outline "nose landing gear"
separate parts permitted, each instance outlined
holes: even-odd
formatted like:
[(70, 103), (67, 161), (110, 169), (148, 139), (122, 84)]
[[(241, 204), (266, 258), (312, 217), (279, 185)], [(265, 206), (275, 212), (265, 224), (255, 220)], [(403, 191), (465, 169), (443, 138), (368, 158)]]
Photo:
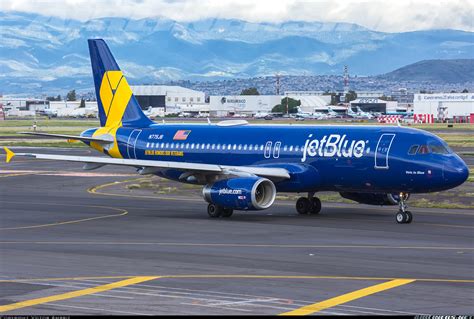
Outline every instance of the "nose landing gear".
[(396, 215), (396, 222), (400, 224), (411, 223), (413, 219), (413, 216), (411, 212), (407, 210), (408, 206), (407, 206), (406, 202), (409, 196), (409, 194), (401, 192), (400, 194), (399, 205), (399, 210)]

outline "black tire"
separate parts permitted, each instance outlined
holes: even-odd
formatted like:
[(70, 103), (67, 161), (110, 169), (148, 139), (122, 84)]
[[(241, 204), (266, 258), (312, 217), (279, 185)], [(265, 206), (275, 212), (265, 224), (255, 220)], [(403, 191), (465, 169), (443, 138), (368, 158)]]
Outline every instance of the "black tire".
[(312, 206), (312, 205), (309, 199), (305, 197), (301, 197), (297, 200), (296, 205), (296, 209), (299, 214), (309, 214), (311, 210)]
[(413, 219), (413, 216), (411, 212), (410, 211), (406, 211), (405, 213), (407, 217), (406, 223), (411, 223)]
[(313, 197), (311, 200), (311, 209), (310, 214), (319, 214), (321, 210), (322, 205), (320, 199), (317, 197)]
[(229, 208), (224, 208), (221, 216), (226, 218), (231, 217), (233, 213), (233, 209)]
[(409, 219), (408, 214), (404, 213), (406, 212), (399, 211), (396, 215), (396, 219), (397, 223), (402, 224), (407, 223), (408, 217)]
[(218, 218), (222, 215), (223, 211), (223, 207), (218, 205), (213, 204), (209, 204), (207, 209), (209, 217), (214, 218)]

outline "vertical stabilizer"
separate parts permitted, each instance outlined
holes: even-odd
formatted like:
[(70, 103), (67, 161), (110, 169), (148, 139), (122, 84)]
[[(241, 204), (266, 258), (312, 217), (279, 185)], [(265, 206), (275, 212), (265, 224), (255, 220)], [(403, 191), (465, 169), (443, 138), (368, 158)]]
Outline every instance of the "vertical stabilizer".
[(100, 39), (90, 39), (88, 42), (96, 94), (99, 111), (99, 116), (101, 127), (116, 127), (120, 126), (141, 128), (146, 127), (153, 123), (143, 112), (120, 69), (104, 40)]

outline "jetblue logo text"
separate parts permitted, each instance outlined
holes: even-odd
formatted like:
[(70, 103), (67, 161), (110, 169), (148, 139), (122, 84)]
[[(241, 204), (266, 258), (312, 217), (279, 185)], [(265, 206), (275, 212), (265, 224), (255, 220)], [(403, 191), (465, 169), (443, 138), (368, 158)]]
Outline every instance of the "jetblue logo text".
[(242, 194), (242, 190), (238, 189), (234, 189), (224, 188), (219, 190), (219, 195), (240, 195)]
[(324, 157), (343, 157), (347, 158), (354, 157), (358, 158), (362, 157), (366, 149), (367, 142), (362, 140), (350, 140), (346, 138), (346, 135), (332, 134), (328, 136), (324, 136), (320, 139), (311, 139), (313, 134), (310, 134), (305, 144), (301, 161), (305, 162), (308, 157), (317, 157), (315, 156)]

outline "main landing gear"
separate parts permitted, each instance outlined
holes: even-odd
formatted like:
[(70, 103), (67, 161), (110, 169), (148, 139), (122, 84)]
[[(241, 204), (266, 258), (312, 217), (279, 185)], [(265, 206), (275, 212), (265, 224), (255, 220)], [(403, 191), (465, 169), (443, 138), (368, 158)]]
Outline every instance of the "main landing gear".
[(214, 218), (224, 217), (226, 218), (231, 217), (233, 213), (233, 209), (227, 208), (225, 208), (222, 206), (214, 204), (209, 204), (207, 209), (209, 217)]
[(408, 206), (407, 206), (406, 202), (409, 196), (409, 194), (405, 193), (401, 192), (403, 193), (400, 193), (399, 206), (399, 210), (397, 214), (396, 215), (396, 219), (397, 223), (402, 224), (407, 223), (411, 223), (413, 219), (413, 216), (411, 212), (407, 210)]
[(314, 193), (310, 193), (309, 192), (308, 197), (301, 197), (297, 200), (296, 205), (296, 209), (299, 214), (319, 214), (321, 210), (321, 202), (319, 198), (318, 197), (314, 197)]

